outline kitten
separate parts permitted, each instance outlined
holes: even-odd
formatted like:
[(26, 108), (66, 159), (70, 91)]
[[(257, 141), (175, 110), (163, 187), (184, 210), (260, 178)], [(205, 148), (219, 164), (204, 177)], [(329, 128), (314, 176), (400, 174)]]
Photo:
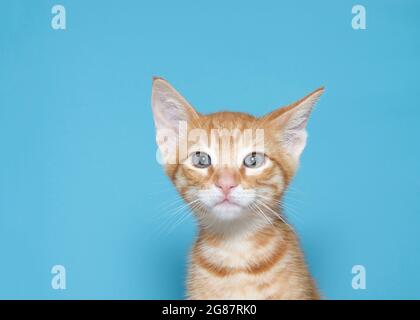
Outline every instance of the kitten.
[[(166, 172), (183, 198), (187, 202), (197, 218), (199, 233), (191, 253), (187, 285), (189, 299), (320, 299), (314, 282), (309, 273), (296, 235), (281, 212), (281, 199), (298, 167), (299, 158), (305, 146), (307, 135), (305, 127), (312, 108), (323, 92), (323, 88), (318, 89), (291, 105), (276, 110), (260, 118), (237, 112), (220, 112), (207, 115), (200, 114), (164, 79), (154, 78), (152, 93), (152, 104), (158, 144)], [(253, 133), (244, 140), (246, 130)]]

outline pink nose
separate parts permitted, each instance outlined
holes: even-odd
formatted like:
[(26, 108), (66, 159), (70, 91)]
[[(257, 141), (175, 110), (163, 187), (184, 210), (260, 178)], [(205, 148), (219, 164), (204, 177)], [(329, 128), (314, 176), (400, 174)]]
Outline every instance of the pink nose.
[(221, 189), (223, 193), (227, 196), (231, 190), (237, 186), (237, 182), (233, 174), (232, 174), (228, 172), (222, 172), (219, 176), (215, 184), (217, 187)]

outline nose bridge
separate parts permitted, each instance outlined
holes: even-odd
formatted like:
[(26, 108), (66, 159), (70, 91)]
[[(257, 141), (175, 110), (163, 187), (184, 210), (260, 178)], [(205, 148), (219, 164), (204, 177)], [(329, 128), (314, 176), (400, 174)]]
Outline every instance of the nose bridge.
[(218, 152), (218, 164), (221, 168), (226, 167), (232, 167), (236, 165), (237, 151), (237, 133), (233, 134), (230, 129), (222, 129), (219, 133), (218, 140), (217, 138), (216, 148)]

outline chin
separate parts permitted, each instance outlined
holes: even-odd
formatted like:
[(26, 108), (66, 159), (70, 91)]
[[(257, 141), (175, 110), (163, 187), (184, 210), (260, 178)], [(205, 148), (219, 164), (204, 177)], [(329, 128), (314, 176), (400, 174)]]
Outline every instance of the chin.
[(238, 218), (242, 216), (244, 209), (240, 206), (236, 204), (225, 202), (224, 202), (214, 206), (211, 211), (218, 219), (223, 220), (233, 220)]

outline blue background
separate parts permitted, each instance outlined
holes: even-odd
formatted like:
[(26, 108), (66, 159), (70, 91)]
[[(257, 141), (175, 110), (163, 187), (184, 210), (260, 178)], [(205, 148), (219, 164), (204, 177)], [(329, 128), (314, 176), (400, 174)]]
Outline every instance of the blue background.
[[(277, 107), (294, 101), (321, 85), (327, 88), (309, 123), (309, 144), (303, 156), (301, 168), (286, 200), (290, 219), (299, 232), (310, 268), (322, 292), (328, 299), (420, 298), (419, 169), (420, 67), (420, 1), (360, 1), (367, 9), (367, 30), (354, 31), (351, 27), (353, 1), (80, 1), (9, 1), (0, 2), (0, 298), (125, 298), (129, 299), (184, 298), (186, 257), (196, 231), (191, 217), (174, 228), (178, 220), (169, 218), (176, 193), (155, 159), (154, 131), (150, 103), (151, 79), (154, 74), (165, 77), (202, 112), (212, 112), (226, 108), (261, 115)], [(63, 4), (67, 11), (67, 30), (51, 29), (51, 9), (54, 4)], [(67, 269), (67, 290), (51, 289), (51, 267), (58, 263)], [(367, 290), (354, 290), (351, 285), (352, 265), (364, 265), (367, 273)]]

